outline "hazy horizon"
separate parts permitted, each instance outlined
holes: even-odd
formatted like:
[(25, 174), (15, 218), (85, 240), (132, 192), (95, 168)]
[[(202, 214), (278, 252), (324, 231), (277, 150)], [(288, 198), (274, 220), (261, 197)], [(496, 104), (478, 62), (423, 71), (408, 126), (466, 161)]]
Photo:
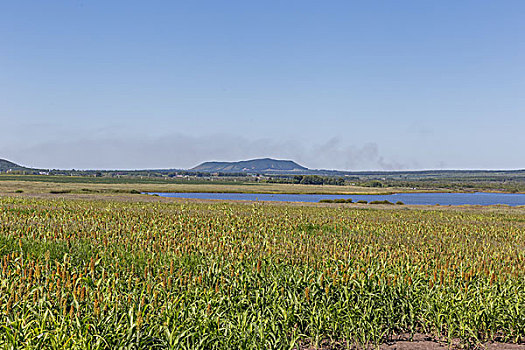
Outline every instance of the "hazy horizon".
[(200, 2), (78, 1), (31, 2), (23, 1), (0, 3), (0, 43), (3, 51), (0, 57), (0, 157), (28, 167), (59, 169), (129, 169), (190, 168), (206, 161), (235, 161), (259, 158), (287, 159), (312, 169), (332, 169), (353, 171), (462, 169), (488, 170), (525, 169), (525, 124), (525, 1), (454, 1), (426, 2), (414, 1), (353, 3), (345, 1)]
[(32, 166), (29, 164), (21, 164), (10, 159), (0, 158), (0, 160), (5, 160), (10, 161), (20, 166), (31, 168), (46, 170), (64, 170), (87, 171), (94, 171), (98, 170), (105, 171), (116, 171), (123, 170), (121, 171), (140, 170), (167, 170), (171, 169), (178, 170), (190, 170), (204, 163), (215, 163), (248, 161), (252, 160), (267, 159), (286, 161), (292, 161), (301, 166), (305, 167), (309, 170), (329, 170), (338, 171), (361, 172), (382, 172), (380, 171), (389, 172), (432, 171), (445, 171), (449, 170), (456, 171), (516, 171), (525, 170), (525, 168), (505, 169), (478, 168), (466, 169), (440, 168), (430, 169), (379, 169), (373, 170), (369, 169), (355, 170), (348, 170), (333, 168), (312, 168), (305, 165), (292, 159), (281, 159), (269, 157), (261, 157), (256, 158), (233, 160), (207, 160), (186, 168), (168, 167), (165, 166), (161, 167), (139, 168), (117, 168), (113, 167), (99, 168), (63, 168), (41, 167)]

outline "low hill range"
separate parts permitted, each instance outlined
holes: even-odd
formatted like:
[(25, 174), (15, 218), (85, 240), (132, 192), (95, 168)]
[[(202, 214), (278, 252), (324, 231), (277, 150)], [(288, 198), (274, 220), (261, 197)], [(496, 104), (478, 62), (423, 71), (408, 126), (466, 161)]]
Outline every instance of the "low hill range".
[(515, 170), (415, 170), (373, 171), (348, 171), (317, 169), (310, 169), (290, 160), (280, 160), (268, 158), (228, 162), (211, 161), (202, 163), (190, 169), (159, 169), (115, 170), (77, 170), (41, 169), (26, 167), (4, 159), (0, 159), (0, 173), (20, 172), (25, 174), (40, 175), (50, 174), (59, 175), (79, 175), (92, 176), (104, 173), (117, 173), (122, 174), (148, 176), (152, 174), (187, 173), (232, 174), (251, 174), (284, 176), (295, 175), (346, 176), (357, 178), (386, 179), (408, 180), (419, 179), (437, 180), (450, 179), (467, 179), (479, 181), (498, 181), (502, 182), (517, 181), (525, 181), (525, 169)]
[[(295, 174), (309, 172), (311, 170), (290, 160), (279, 160), (268, 158), (261, 159), (255, 159), (243, 161), (231, 162), (205, 162), (193, 168), (186, 170), (192, 172), (219, 173), (278, 173)], [(4, 159), (0, 159), (0, 172), (17, 171), (37, 171), (40, 169), (35, 169), (22, 166), (10, 161)], [(158, 169), (156, 170), (149, 170), (152, 171), (175, 171), (178, 169)], [(149, 171), (147, 170), (136, 170), (139, 171)]]
[(233, 162), (205, 162), (189, 170), (192, 171), (218, 173), (238, 173), (244, 172), (261, 173), (269, 173), (284, 172), (291, 173), (308, 171), (309, 169), (296, 163), (296, 162), (289, 160), (279, 160), (268, 158), (261, 159), (257, 159)]

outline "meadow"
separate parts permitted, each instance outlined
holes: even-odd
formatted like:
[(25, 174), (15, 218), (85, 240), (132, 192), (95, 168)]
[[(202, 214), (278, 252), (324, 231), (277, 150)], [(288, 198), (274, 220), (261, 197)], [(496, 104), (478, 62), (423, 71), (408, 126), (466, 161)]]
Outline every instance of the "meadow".
[[(97, 178), (86, 179), (82, 177), (78, 179), (65, 176), (12, 176), (0, 175), (0, 194), (16, 193), (18, 190), (24, 193), (39, 194), (47, 193), (62, 194), (68, 193), (79, 194), (94, 194), (98, 193), (107, 194), (151, 192), (200, 192), (223, 193), (267, 193), (274, 194), (285, 193), (308, 194), (387, 194), (405, 192), (419, 192), (411, 189), (391, 187), (385, 188), (375, 188), (356, 186), (316, 185), (243, 182), (236, 183), (232, 182), (225, 183), (210, 181), (206, 182), (178, 181), (144, 181), (137, 179), (131, 182), (122, 181), (118, 182), (101, 181), (97, 182)], [(429, 190), (432, 192), (437, 190)]]
[(384, 343), (399, 334), (423, 333), (446, 342), (458, 341), (467, 346), (493, 341), (519, 343), (525, 341), (525, 215), (523, 209), (364, 209), (351, 206), (216, 203), (166, 200), (41, 198), (6, 196), (0, 198), (0, 348), (98, 349), (290, 349), (327, 344), (335, 348)]

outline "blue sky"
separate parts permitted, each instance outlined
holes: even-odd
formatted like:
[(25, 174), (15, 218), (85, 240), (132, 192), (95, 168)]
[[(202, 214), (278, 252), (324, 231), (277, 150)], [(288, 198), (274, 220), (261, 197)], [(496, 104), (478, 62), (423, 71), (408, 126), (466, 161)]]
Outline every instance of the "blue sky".
[(525, 169), (525, 1), (97, 1), (0, 1), (0, 157), (31, 166), (58, 168), (186, 168), (208, 160), (236, 160), (260, 157), (292, 159), (308, 167), (355, 170), (430, 169)]

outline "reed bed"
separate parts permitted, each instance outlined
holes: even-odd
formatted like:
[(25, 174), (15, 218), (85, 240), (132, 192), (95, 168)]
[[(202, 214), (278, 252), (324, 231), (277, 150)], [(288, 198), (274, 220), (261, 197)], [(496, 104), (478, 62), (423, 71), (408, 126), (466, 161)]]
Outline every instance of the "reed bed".
[(3, 197), (0, 201), (0, 347), (5, 348), (96, 349), (293, 349), (305, 342), (313, 345), (329, 341), (345, 346), (379, 344), (400, 333), (426, 333), (442, 339), (458, 339), (470, 345), (492, 340), (517, 343), (525, 340), (525, 218), (521, 212), (458, 211), (335, 208), (302, 206), (189, 203), (147, 203), (33, 199)]

